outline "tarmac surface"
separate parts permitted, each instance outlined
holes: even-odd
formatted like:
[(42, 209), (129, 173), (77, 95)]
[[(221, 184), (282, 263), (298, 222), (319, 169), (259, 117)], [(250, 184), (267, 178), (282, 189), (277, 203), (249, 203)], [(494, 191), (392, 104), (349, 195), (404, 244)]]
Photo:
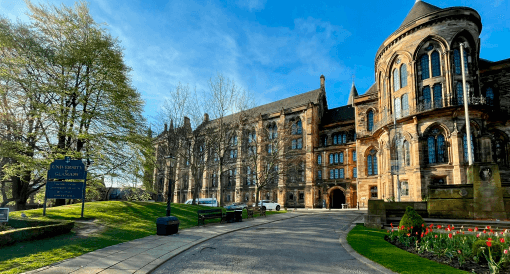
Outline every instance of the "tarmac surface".
[(171, 273), (361, 273), (381, 273), (381, 272), (358, 260), (349, 253), (340, 243), (339, 238), (350, 229), (352, 223), (359, 218), (360, 214), (345, 212), (329, 212), (325, 214), (303, 214), (299, 217), (266, 224), (237, 231), (223, 235), (202, 243), (176, 256), (151, 272), (156, 274)]
[(346, 242), (346, 235), (355, 224), (362, 222), (366, 210), (298, 210), (283, 214), (275, 214), (234, 223), (213, 224), (181, 230), (176, 235), (162, 236), (154, 235), (101, 249), (28, 272), (41, 274), (120, 273), (295, 273), (394, 273), (356, 253)]

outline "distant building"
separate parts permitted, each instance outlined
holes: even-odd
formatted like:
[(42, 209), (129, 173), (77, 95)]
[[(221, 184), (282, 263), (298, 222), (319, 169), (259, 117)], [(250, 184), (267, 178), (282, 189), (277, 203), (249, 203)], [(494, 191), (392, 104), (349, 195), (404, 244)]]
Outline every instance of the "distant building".
[[(398, 171), (402, 188), (401, 197), (402, 201), (421, 201), (427, 194), (427, 186), (433, 184), (460, 184), (466, 182), (467, 157), (460, 59), (460, 42), (465, 45), (466, 81), (475, 162), (495, 162), (499, 164), (503, 182), (510, 182), (509, 143), (510, 128), (507, 123), (510, 109), (510, 59), (494, 62), (479, 59), (481, 23), (480, 15), (472, 8), (456, 7), (442, 9), (422, 1), (416, 2), (401, 26), (383, 42), (376, 54), (375, 67), (376, 82), (363, 95), (359, 95), (353, 82), (346, 106), (329, 109), (326, 98), (325, 77), (321, 75), (318, 89), (248, 110), (253, 115), (247, 120), (256, 133), (269, 126), (278, 128), (293, 122), (300, 127), (292, 136), (296, 142), (284, 152), (300, 155), (303, 164), (297, 167), (299, 176), (283, 174), (272, 184), (261, 191), (261, 198), (274, 200), (287, 207), (333, 207), (366, 207), (369, 199), (394, 199), (397, 195), (397, 181), (391, 170)], [(232, 145), (232, 156), (225, 171), (223, 182), (219, 182), (218, 170), (212, 155), (208, 155), (200, 188), (199, 197), (219, 197), (222, 203), (235, 202), (254, 203), (254, 186), (249, 182), (246, 169), (241, 166), (250, 135), (243, 129), (234, 133), (240, 141)], [(185, 163), (178, 159), (171, 163), (161, 150), (169, 140), (165, 136), (172, 126), (159, 135), (155, 143), (160, 169), (155, 170), (154, 183), (162, 198), (166, 198), (169, 180), (175, 181), (174, 202), (183, 202), (191, 198), (194, 182)], [(215, 122), (205, 118), (204, 123)], [(394, 120), (398, 126), (393, 128)]]

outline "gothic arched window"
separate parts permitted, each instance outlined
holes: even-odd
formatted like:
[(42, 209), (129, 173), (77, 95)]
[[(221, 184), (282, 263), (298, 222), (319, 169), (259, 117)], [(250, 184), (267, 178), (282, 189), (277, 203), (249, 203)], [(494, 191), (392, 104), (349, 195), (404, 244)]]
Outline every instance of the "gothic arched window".
[(489, 86), (486, 90), (486, 97), (487, 103), (489, 106), (493, 106), (494, 104), (494, 93), (492, 88), (490, 87)]
[(370, 198), (374, 198), (377, 199), (378, 195), (378, 193), (377, 186), (374, 186), (370, 188), (370, 194), (371, 194)]
[(394, 99), (394, 106), (396, 118), (401, 118), (401, 99), (397, 97), (397, 98)]
[(406, 140), (405, 139), (403, 143), (404, 149), (404, 161), (406, 166), (410, 166), (410, 146), (408, 141)]
[(329, 164), (333, 164), (334, 162), (334, 154), (332, 153), (330, 154), (329, 155)]
[[(454, 49), (454, 60), (455, 74), (461, 75), (461, 61), (460, 50), (458, 49)], [(467, 75), (468, 73), (468, 55), (465, 49), (464, 50), (464, 69), (466, 73)]]
[(439, 83), (438, 83), (433, 86), (434, 102), (434, 107), (437, 108), (442, 107), (442, 85)]
[(400, 69), (400, 83), (402, 88), (407, 86), (407, 68), (406, 64), (403, 64)]
[(370, 110), (367, 114), (367, 127), (369, 131), (372, 131), (373, 130), (374, 114), (372, 110)]
[(339, 155), (339, 162), (342, 163), (344, 162), (344, 155), (342, 151)]
[(448, 159), (446, 149), (447, 145), (442, 131), (437, 128), (432, 130), (427, 138), (428, 164), (441, 163), (446, 163)]
[(499, 132), (493, 132), (492, 135), (491, 146), (492, 144), (492, 153), (494, 162), (501, 166), (507, 166), (508, 164), (508, 154), (507, 150), (508, 144), (508, 138), (506, 134)]
[(371, 150), (367, 157), (367, 171), (369, 176), (372, 175), (376, 175), (378, 174), (377, 155), (377, 151), (373, 149), (374, 150)]
[(393, 71), (394, 88), (394, 91), (396, 91), (400, 89), (400, 77), (398, 68), (395, 68)]
[(421, 78), (423, 80), (430, 78), (429, 67), (429, 58), (428, 54), (425, 54), (421, 56), (421, 63), (420, 61), (422, 75)]
[(431, 55), (432, 76), (433, 77), (439, 76), (441, 75), (440, 62), (440, 57), (438, 51), (434, 51)]

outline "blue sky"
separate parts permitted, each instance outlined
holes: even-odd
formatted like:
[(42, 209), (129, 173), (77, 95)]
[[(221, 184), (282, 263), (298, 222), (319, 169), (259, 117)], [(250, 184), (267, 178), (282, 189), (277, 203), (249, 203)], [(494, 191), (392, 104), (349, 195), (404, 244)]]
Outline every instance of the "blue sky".
[[(415, 0), (357, 1), (270, 1), (260, 0), (194, 1), (190, 0), (170, 1), (89, 0), (90, 13), (97, 22), (109, 24), (107, 28), (113, 36), (119, 38), (125, 54), (125, 62), (133, 69), (132, 76), (134, 86), (142, 95), (146, 103), (144, 115), (151, 121), (167, 95), (180, 82), (205, 91), (208, 79), (220, 72), (254, 94), (258, 105), (264, 104), (318, 88), (321, 74), (325, 74), (327, 97), (329, 108), (345, 105), (354, 75), (357, 88), (361, 95), (374, 83), (374, 57), (379, 46), (401, 23), (414, 4)], [(508, 47), (510, 40), (510, 0), (477, 1), (457, 0), (445, 1), (431, 0), (426, 2), (442, 8), (456, 6), (466, 6), (476, 9), (481, 15), (483, 24), (481, 57), (493, 61), (510, 58)], [(0, 0), (0, 14), (11, 19), (27, 20), (25, 3), (21, 0)], [(49, 3), (73, 5), (74, 1), (62, 0), (50, 0)], [(46, 1), (32, 1), (37, 3)]]

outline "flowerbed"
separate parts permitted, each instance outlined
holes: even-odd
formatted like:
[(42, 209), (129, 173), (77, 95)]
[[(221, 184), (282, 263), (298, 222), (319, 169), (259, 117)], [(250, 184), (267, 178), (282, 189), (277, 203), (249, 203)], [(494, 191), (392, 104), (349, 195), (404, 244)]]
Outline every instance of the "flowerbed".
[(396, 228), (391, 224), (392, 229), (387, 231), (389, 233), (384, 238), (389, 242), (402, 249), (428, 259), (436, 261), (450, 266), (456, 268), (474, 273), (510, 273), (510, 233), (506, 229), (503, 231), (497, 231), (488, 226), (482, 229), (476, 228), (464, 230), (463, 226), (459, 229), (449, 225), (446, 227), (430, 225), (428, 226), (422, 225), (421, 233), (415, 232), (417, 228), (400, 226)]

